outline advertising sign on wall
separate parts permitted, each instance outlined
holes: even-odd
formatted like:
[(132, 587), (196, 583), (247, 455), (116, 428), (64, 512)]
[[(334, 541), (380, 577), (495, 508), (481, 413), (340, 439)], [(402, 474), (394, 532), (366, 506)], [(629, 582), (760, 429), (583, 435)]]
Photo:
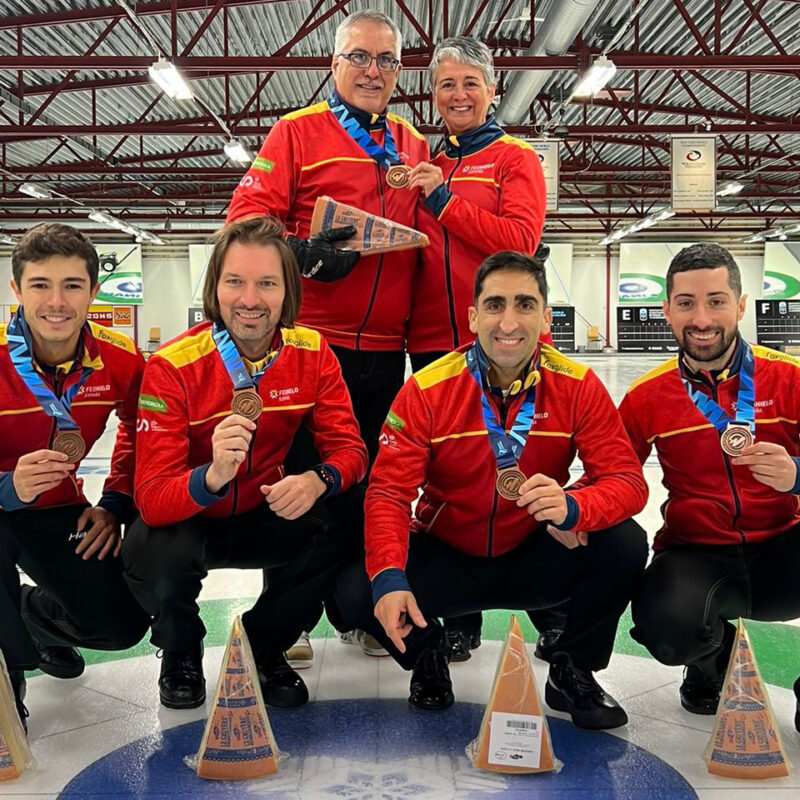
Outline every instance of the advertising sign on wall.
[(787, 299), (800, 297), (800, 243), (792, 242), (768, 242), (765, 244), (764, 261), (763, 290), (762, 297), (766, 299)]
[(689, 244), (683, 243), (629, 243), (621, 242), (620, 247), (618, 298), (620, 303), (638, 304), (659, 303), (666, 299), (666, 274), (672, 257)]
[(116, 304), (141, 305), (143, 301), (143, 293), (141, 248), (139, 244), (115, 243), (95, 244), (99, 259), (99, 276), (100, 290), (95, 302)]
[(559, 141), (552, 139), (537, 139), (530, 142), (540, 161), (544, 173), (546, 189), (546, 211), (557, 211), (559, 198), (559, 172), (560, 168)]

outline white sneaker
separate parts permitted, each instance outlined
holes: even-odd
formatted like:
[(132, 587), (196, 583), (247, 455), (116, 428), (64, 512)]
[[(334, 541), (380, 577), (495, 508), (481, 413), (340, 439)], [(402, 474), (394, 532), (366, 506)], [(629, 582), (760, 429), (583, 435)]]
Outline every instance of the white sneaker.
[(296, 670), (310, 668), (313, 664), (313, 660), (314, 656), (310, 641), (309, 633), (303, 631), (294, 645), (286, 651), (285, 655), (290, 666)]
[(365, 655), (376, 657), (384, 657), (389, 655), (388, 651), (373, 637), (364, 631), (359, 629), (355, 629), (344, 633), (339, 633), (340, 641), (346, 644), (355, 645), (359, 645)]

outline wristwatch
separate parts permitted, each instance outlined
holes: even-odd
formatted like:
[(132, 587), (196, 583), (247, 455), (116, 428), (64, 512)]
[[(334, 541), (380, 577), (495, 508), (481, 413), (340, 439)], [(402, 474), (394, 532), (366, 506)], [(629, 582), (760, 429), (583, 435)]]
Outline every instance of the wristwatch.
[(320, 464), (312, 467), (312, 469), (326, 486), (326, 491), (322, 497), (328, 497), (336, 485), (336, 476), (333, 471), (332, 468), (324, 464)]

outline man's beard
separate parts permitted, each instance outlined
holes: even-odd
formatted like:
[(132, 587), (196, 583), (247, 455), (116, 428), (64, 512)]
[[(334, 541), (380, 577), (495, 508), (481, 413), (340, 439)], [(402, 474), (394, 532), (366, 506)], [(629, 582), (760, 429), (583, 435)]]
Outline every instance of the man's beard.
[(714, 329), (703, 331), (703, 333), (712, 332), (719, 332), (720, 336), (717, 345), (712, 349), (702, 348), (690, 340), (687, 332), (701, 332), (693, 327), (687, 327), (682, 330), (682, 347), (686, 355), (695, 361), (703, 363), (715, 361), (724, 355), (738, 335), (738, 325), (728, 332), (723, 328), (719, 327)]

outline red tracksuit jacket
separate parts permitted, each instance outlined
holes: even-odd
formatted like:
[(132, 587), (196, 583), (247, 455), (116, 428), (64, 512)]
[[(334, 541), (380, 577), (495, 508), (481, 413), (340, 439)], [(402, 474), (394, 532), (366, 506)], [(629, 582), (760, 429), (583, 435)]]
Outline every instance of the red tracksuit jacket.
[[(329, 102), (335, 102), (335, 92), (331, 99), (284, 116), (270, 132), (254, 162), (234, 193), (226, 221), (234, 221), (259, 214), (276, 216), (285, 223), (288, 234), (307, 239), (316, 197), (327, 194), (335, 200), (415, 228), (418, 192), (387, 187), (385, 173), (344, 130), (330, 110)], [(362, 257), (348, 277), (329, 283), (305, 279), (300, 323), (321, 331), (330, 343), (351, 349), (390, 351), (403, 350), (411, 301), (411, 289), (417, 262), (416, 249)], [(381, 146), (384, 142), (384, 119), (394, 138), (401, 161), (412, 166), (429, 158), (428, 142), (407, 122), (393, 113), (370, 120), (370, 115), (348, 106), (353, 117), (376, 126), (373, 137)]]
[(491, 118), (478, 128), (465, 134), (448, 137), (444, 149), (432, 161), (442, 169), (445, 182), (421, 204), (418, 219), (419, 229), (430, 237), (431, 244), (420, 251), (419, 275), (414, 284), (407, 348), (410, 353), (449, 351), (474, 340), (474, 335), (469, 331), (467, 310), (473, 303), (474, 276), (480, 263), (491, 254), (505, 249), (534, 254), (540, 240), (545, 218), (546, 194), (543, 172), (537, 155), (528, 143), (509, 135)]
[[(620, 406), (621, 416), (639, 459), (643, 463), (655, 445), (669, 499), (662, 509), (664, 524), (655, 538), (654, 550), (688, 543), (718, 545), (765, 540), (800, 522), (800, 499), (796, 494), (779, 492), (757, 481), (747, 466), (734, 466), (721, 448), (717, 431), (692, 402), (681, 380), (677, 356), (649, 372), (631, 386)], [(798, 423), (800, 416), (800, 361), (784, 354), (752, 344), (754, 359), (756, 441), (768, 441), (783, 445), (792, 457), (799, 456)], [(705, 393), (711, 395), (728, 415), (733, 416), (739, 388), (740, 345), (730, 367), (715, 378), (706, 374), (692, 375), (683, 364), (683, 374)]]
[(136, 504), (145, 522), (151, 526), (167, 526), (199, 514), (214, 518), (243, 513), (266, 501), (258, 486), (275, 482), (283, 476), (283, 460), (301, 423), (309, 427), (323, 462), (336, 470), (342, 491), (353, 485), (365, 475), (368, 456), (353, 415), (350, 398), (337, 359), (319, 332), (299, 327), (281, 329), (282, 348), (257, 385), (264, 407), (245, 462), (222, 496), (210, 495), (204, 487), (205, 472), (212, 459), (212, 433), (221, 420), (232, 412), (233, 385), (212, 339), (211, 324), (205, 321), (163, 346), (148, 361), (143, 377), (139, 411), (135, 490)]
[[(405, 569), (410, 529), (412, 535), (433, 535), (462, 552), (483, 557), (499, 556), (520, 544), (540, 525), (522, 508), (498, 495), (496, 488), (497, 467), (484, 422), (479, 388), (466, 364), (465, 349), (450, 353), (412, 376), (399, 393), (381, 433), (379, 454), (373, 467), (366, 502), (366, 567), (371, 580), (384, 569)], [(573, 528), (588, 531), (608, 528), (641, 511), (647, 499), (647, 486), (614, 404), (594, 372), (573, 361), (549, 346), (541, 345), (540, 382), (536, 385), (534, 421), (519, 466), (527, 477), (541, 472), (565, 486), (576, 450), (585, 466), (588, 486), (568, 493), (577, 502), (578, 516)], [(489, 393), (490, 401), (507, 431), (512, 425), (524, 398), (519, 393), (502, 404), (495, 393)], [(411, 505), (420, 487), (424, 488), (412, 522)]]
[[(123, 520), (132, 508), (135, 439), (136, 435), (136, 408), (145, 360), (132, 341), (120, 332), (89, 322), (82, 333), (82, 360), (66, 373), (40, 372), (44, 382), (60, 397), (67, 388), (79, 382), (84, 365), (93, 371), (73, 399), (70, 414), (79, 426), (88, 453), (105, 430), (110, 413), (117, 411), (119, 425), (108, 477), (104, 483), (101, 505)], [(19, 457), (36, 450), (50, 448), (56, 433), (55, 421), (44, 412), (11, 363), (6, 334), (6, 324), (0, 324), (0, 495), (0, 506), (7, 511), (23, 507), (36, 508), (82, 504), (88, 502), (83, 492), (83, 479), (71, 476), (27, 506), (20, 502), (13, 488), (12, 475)]]

